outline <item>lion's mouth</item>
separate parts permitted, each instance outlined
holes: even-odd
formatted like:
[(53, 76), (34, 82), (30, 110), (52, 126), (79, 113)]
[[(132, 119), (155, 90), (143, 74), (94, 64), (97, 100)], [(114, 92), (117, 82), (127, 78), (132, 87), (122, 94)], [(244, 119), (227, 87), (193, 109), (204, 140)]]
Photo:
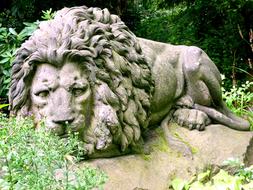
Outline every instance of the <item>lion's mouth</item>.
[(71, 135), (69, 134), (74, 134), (79, 132), (80, 131), (80, 127), (73, 124), (64, 123), (60, 124), (56, 124), (52, 122), (50, 122), (48, 126), (47, 124), (49, 130), (53, 133), (63, 138), (68, 137)]

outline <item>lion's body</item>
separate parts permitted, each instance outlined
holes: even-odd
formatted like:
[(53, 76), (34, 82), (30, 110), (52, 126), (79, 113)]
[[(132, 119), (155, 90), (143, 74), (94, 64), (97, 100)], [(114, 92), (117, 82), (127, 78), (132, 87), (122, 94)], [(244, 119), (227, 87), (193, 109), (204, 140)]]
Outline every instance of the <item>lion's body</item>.
[[(227, 125), (232, 128), (240, 130), (247, 130), (249, 127), (249, 123), (233, 115), (227, 108), (222, 100), (221, 83), (221, 76), (216, 66), (206, 54), (204, 51), (197, 47), (192, 46), (174, 45), (138, 38), (139, 42), (144, 54), (152, 65), (152, 69), (151, 70), (153, 79), (155, 84), (154, 91), (151, 102), (151, 116), (150, 125), (158, 124), (169, 114), (171, 110), (178, 106), (188, 108), (191, 113), (191, 109), (205, 112), (210, 118), (217, 122)], [(191, 120), (190, 122), (183, 121), (185, 125), (196, 125), (202, 122), (203, 118), (189, 118), (193, 116), (189, 113), (186, 113), (189, 115), (182, 119)], [(208, 119), (206, 124), (204, 121), (205, 125), (209, 123)]]
[(175, 46), (168, 44), (153, 41), (139, 38), (139, 42), (143, 51), (143, 53), (147, 58), (152, 65), (152, 75), (155, 84), (155, 88), (151, 103), (151, 112), (152, 114), (151, 125), (157, 123), (161, 122), (161, 121), (171, 109), (175, 103), (176, 100), (183, 94), (184, 88), (184, 81), (182, 61), (179, 60), (182, 53), (186, 46)]
[[(35, 116), (35, 122), (39, 122), (44, 117), (52, 129), (56, 126), (61, 129), (61, 134), (66, 133), (66, 126), (61, 124), (68, 122), (73, 129), (79, 125), (82, 140), (86, 143), (87, 155), (92, 154), (97, 151), (106, 151), (113, 146), (120, 146), (123, 151), (129, 146), (134, 145), (141, 140), (141, 131), (149, 126), (160, 124), (164, 118), (168, 120), (173, 119), (179, 124), (194, 129), (203, 130), (206, 125), (213, 121), (227, 125), (232, 128), (242, 130), (249, 130), (249, 122), (235, 116), (227, 109), (222, 100), (220, 74), (215, 65), (201, 49), (191, 46), (178, 46), (137, 38), (125, 25), (118, 16), (110, 14), (107, 9), (79, 7), (65, 8), (58, 12), (53, 20), (41, 23), (39, 28), (21, 47), (18, 51), (12, 67), (12, 79), (9, 96), (12, 114), (25, 115), (32, 112)], [(79, 73), (77, 77), (73, 77), (72, 83), (76, 86), (75, 80), (79, 78), (83, 81), (88, 81), (89, 84), (79, 86), (74, 93), (71, 88), (67, 88), (65, 83), (61, 83), (53, 89), (47, 87), (36, 93), (37, 89), (31, 90), (35, 85), (38, 89), (45, 83), (50, 83), (49, 80), (59, 82), (57, 77), (47, 76), (46, 69), (58, 76), (67, 67), (71, 68), (72, 63), (74, 72), (68, 74)], [(90, 95), (82, 99), (83, 105), (70, 105), (78, 102), (71, 99), (80, 99), (88, 89)], [(39, 105), (35, 100), (42, 97), (43, 103)], [(61, 93), (56, 95), (56, 93), (64, 92), (64, 96), (57, 98)], [(64, 81), (69, 76), (60, 75)], [(63, 112), (54, 114), (54, 108), (59, 108), (57, 112)], [(79, 68), (86, 72), (80, 72), (75, 68)], [(61, 116), (60, 121), (56, 118)]]

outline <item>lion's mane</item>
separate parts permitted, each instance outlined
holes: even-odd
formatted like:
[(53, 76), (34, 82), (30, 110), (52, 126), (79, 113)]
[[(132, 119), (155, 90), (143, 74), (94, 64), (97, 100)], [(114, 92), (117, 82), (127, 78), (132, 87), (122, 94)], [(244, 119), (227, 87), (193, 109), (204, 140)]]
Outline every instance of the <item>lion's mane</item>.
[[(48, 63), (59, 66), (67, 60), (82, 64), (90, 73), (89, 81), (94, 90), (101, 84), (107, 85), (112, 93), (100, 99), (98, 98), (94, 104), (102, 104), (110, 107), (116, 112), (119, 123), (117, 134), (113, 134), (113, 139), (114, 143), (119, 144), (123, 150), (130, 145), (135, 143), (140, 139), (141, 129), (148, 126), (150, 113), (150, 102), (154, 84), (151, 75), (151, 69), (149, 64), (143, 55), (136, 37), (120, 19), (118, 16), (109, 13), (107, 9), (90, 8), (82, 7), (65, 8), (57, 12), (53, 20), (41, 22), (38, 29), (32, 35), (21, 47), (17, 52), (12, 68), (12, 79), (9, 93), (10, 107), (13, 114), (17, 114), (24, 115), (28, 114), (30, 107), (29, 87), (31, 86), (31, 80), (36, 70), (36, 65), (40, 63)], [(110, 101), (112, 97), (116, 97), (116, 101)], [(89, 141), (92, 142), (97, 140), (95, 139)], [(95, 97), (97, 92), (93, 92)], [(111, 129), (108, 127), (112, 134)]]

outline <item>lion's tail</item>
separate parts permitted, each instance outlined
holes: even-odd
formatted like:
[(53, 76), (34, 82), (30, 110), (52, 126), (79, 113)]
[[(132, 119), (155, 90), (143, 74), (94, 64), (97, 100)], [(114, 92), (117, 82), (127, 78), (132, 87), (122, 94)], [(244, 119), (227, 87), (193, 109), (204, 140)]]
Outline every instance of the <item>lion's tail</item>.
[(227, 126), (230, 128), (242, 131), (246, 131), (250, 130), (250, 124), (248, 121), (234, 115), (226, 106), (222, 101), (222, 105), (220, 109), (219, 107), (219, 111), (218, 111), (213, 108), (197, 104), (194, 104), (194, 108), (202, 111), (206, 113), (210, 118), (219, 123)]

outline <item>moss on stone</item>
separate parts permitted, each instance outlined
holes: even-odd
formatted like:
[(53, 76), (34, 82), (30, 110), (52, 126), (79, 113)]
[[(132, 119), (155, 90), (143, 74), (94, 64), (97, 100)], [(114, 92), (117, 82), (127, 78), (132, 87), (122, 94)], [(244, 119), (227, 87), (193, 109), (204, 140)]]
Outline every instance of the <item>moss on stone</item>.
[(183, 139), (184, 138), (180, 136), (179, 133), (175, 132), (173, 132), (174, 137), (175, 137), (180, 140), (180, 141), (186, 145), (190, 148), (192, 153), (195, 154), (198, 152), (198, 149), (190, 144), (190, 143)]

